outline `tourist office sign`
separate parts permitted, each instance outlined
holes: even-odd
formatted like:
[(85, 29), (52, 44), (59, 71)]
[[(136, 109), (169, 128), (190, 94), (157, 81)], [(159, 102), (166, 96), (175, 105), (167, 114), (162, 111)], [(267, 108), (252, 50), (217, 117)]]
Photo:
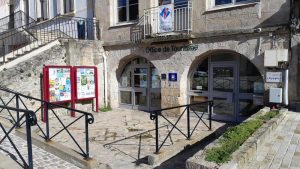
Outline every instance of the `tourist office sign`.
[[(51, 103), (58, 104), (71, 103), (71, 108), (75, 109), (76, 102), (87, 101), (91, 100), (93, 104), (96, 99), (96, 112), (98, 109), (98, 82), (97, 69), (96, 67), (80, 66), (43, 66), (43, 99)], [(71, 116), (75, 116), (75, 112), (71, 112)], [(45, 112), (44, 110), (44, 120), (45, 118)]]
[(177, 46), (173, 45), (167, 46), (156, 46), (146, 47), (145, 50), (146, 53), (160, 53), (175, 52), (179, 52), (184, 51), (182, 52), (193, 51), (197, 51), (198, 49), (198, 45), (192, 44), (190, 45), (185, 45)]

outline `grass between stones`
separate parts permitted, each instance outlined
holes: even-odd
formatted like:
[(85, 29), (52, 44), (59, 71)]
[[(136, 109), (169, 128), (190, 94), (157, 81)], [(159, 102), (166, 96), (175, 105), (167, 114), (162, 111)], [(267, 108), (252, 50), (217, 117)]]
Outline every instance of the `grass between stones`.
[(230, 128), (221, 136), (219, 146), (208, 149), (205, 154), (205, 160), (208, 161), (214, 162), (218, 164), (221, 164), (227, 162), (231, 160), (231, 154), (237, 150), (253, 133), (267, 121), (279, 114), (279, 111), (271, 111), (265, 114), (266, 115), (259, 116), (246, 122), (240, 124), (240, 125)]
[(110, 105), (106, 106), (103, 107), (98, 109), (102, 112), (107, 112), (112, 111), (112, 107), (111, 109)]

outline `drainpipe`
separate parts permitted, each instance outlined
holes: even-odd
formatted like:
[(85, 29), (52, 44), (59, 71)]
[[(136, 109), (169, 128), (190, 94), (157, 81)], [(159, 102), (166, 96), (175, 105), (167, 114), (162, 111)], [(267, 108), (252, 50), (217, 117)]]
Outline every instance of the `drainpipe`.
[[(289, 67), (288, 65), (285, 71), (285, 75), (284, 92), (284, 103), (287, 107), (289, 104), (289, 88), (288, 90), (289, 86)], [(290, 19), (289, 23), (294, 17), (294, 0), (290, 0)], [(293, 57), (292, 52), (292, 32), (290, 28), (289, 48), (290, 56)]]
[(107, 56), (105, 50), (103, 53), (104, 70), (104, 99), (105, 107), (109, 106), (108, 105), (108, 88), (107, 90), (108, 86), (108, 82), (107, 79), (108, 75), (107, 68)]
[(284, 91), (284, 103), (287, 107), (289, 104), (289, 96), (288, 98), (289, 94), (288, 96), (289, 89), (288, 91), (289, 83), (289, 71), (287, 68), (285, 71), (285, 76)]

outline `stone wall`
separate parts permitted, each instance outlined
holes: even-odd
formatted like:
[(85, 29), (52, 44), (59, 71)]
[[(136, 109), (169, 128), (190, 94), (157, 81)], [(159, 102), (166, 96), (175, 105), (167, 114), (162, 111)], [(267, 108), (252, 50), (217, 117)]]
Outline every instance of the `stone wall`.
[[(102, 56), (103, 48), (101, 48), (101, 42), (93, 41), (73, 41), (62, 41), (61, 45), (57, 45), (51, 48), (46, 51), (35, 56), (30, 59), (15, 66), (9, 69), (4, 70), (0, 72), (1, 82), (0, 80), (0, 85), (30, 96), (37, 98), (41, 98), (41, 82), (40, 76), (42, 73), (43, 65), (57, 65), (88, 66), (98, 66), (99, 92), (100, 106), (103, 105), (103, 69)], [(26, 100), (25, 98), (24, 102), (26, 102), (28, 107), (30, 104), (29, 108), (35, 109), (39, 107), (41, 103), (31, 100)], [(91, 105), (81, 106), (81, 104), (77, 104), (77, 108), (82, 110), (91, 111)], [(1, 96), (8, 99), (7, 94), (0, 92)]]
[[(195, 39), (192, 44), (197, 46), (197, 50), (193, 51), (179, 51), (175, 52), (173, 51), (165, 52), (161, 51), (157, 52), (146, 52), (149, 47), (159, 48), (177, 46), (188, 45), (179, 43), (173, 44), (167, 44), (157, 45), (123, 46), (105, 47), (105, 49), (108, 53), (109, 87), (110, 100), (113, 107), (118, 107), (119, 101), (118, 80), (116, 74), (120, 73), (128, 62), (134, 57), (143, 57), (149, 60), (158, 70), (158, 74), (176, 72), (178, 76), (178, 82), (174, 82), (162, 81), (162, 87), (161, 91), (162, 95), (162, 107), (169, 107), (186, 104), (188, 101), (187, 95), (189, 79), (192, 69), (199, 64), (199, 60), (203, 59), (213, 52), (220, 51), (230, 51), (241, 55), (249, 59), (258, 69), (264, 78), (266, 70), (264, 66), (264, 56), (263, 58), (264, 51), (273, 47), (272, 37), (267, 34), (254, 34), (252, 35), (242, 35), (222, 37)], [(275, 40), (276, 48), (287, 49), (289, 42), (289, 34), (277, 34)], [(271, 86), (277, 86), (277, 84), (269, 84), (265, 84), (266, 90)], [(295, 92), (295, 89), (291, 88), (289, 92)]]
[[(209, 10), (207, 7), (210, 0), (192, 0), (193, 6), (193, 19), (192, 17), (193, 28), (192, 33), (195, 34), (209, 32), (238, 30), (260, 28), (288, 24), (290, 11), (290, 0), (261, 0), (257, 2), (239, 6), (227, 7), (220, 9)], [(130, 41), (131, 29), (135, 24), (116, 24), (116, 0), (105, 0), (101, 1), (96, 1), (96, 18), (100, 21), (101, 37), (104, 42), (123, 42)], [(143, 21), (144, 9), (148, 9), (154, 6), (157, 0), (139, 0), (139, 15), (141, 22)]]

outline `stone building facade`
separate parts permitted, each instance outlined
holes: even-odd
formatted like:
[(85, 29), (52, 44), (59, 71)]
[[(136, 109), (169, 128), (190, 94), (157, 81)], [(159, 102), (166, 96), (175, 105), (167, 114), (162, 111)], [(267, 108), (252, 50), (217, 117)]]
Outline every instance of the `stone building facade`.
[[(284, 89), (283, 96), (288, 96), (289, 106), (294, 107), (298, 99), (297, 88), (298, 66), (297, 52), (291, 55), (291, 34), (289, 27), (292, 3), (288, 0), (254, 0), (240, 1), (184, 0), (161, 1), (157, 0), (141, 0), (131, 1), (104, 0), (95, 2), (95, 13), (101, 24), (101, 39), (107, 58), (108, 88), (109, 104), (113, 107), (123, 107), (146, 110), (182, 105), (207, 100), (215, 100), (215, 108), (216, 118), (223, 120), (238, 121), (249, 115), (259, 107), (269, 103), (268, 93), (270, 88), (276, 87)], [(264, 62), (265, 50), (282, 51), (289, 50), (289, 60), (274, 67), (265, 67)], [(171, 8), (173, 19), (173, 30), (166, 33), (159, 32), (157, 24), (161, 24), (158, 18), (164, 6), (170, 7), (169, 4), (173, 4)], [(266, 77), (267, 72), (281, 72), (282, 82), (267, 82)], [(288, 88), (285, 83), (285, 70), (290, 70)]]

